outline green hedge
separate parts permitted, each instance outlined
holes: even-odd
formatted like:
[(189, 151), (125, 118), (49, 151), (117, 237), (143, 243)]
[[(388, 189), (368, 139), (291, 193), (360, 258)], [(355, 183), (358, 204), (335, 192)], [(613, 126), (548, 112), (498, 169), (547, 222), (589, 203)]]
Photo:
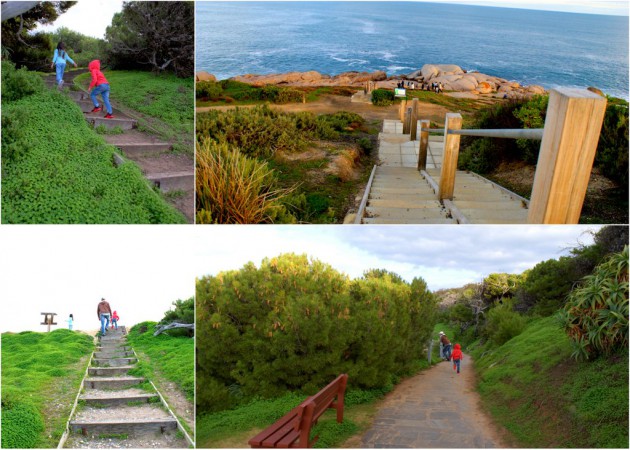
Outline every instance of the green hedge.
[(388, 106), (393, 104), (395, 99), (395, 94), (393, 91), (384, 89), (377, 89), (372, 92), (372, 103), (376, 106)]

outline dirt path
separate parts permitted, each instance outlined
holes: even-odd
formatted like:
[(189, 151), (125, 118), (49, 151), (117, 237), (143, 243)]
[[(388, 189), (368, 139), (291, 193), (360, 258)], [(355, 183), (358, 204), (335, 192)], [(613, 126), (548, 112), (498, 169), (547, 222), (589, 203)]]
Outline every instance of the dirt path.
[(480, 408), (480, 399), (474, 388), (474, 374), (471, 367), (471, 358), (465, 354), (460, 375), (454, 371), (452, 363), (443, 362), (401, 383), (383, 400), (372, 426), (361, 438), (361, 442), (356, 445), (363, 448), (497, 448), (506, 447), (496, 428)]
[[(310, 111), (316, 114), (325, 114), (334, 113), (342, 110), (359, 114), (367, 120), (374, 120), (395, 119), (398, 115), (399, 105), (393, 105), (386, 107), (380, 107), (374, 106), (368, 103), (352, 102), (350, 97), (335, 95), (322, 95), (318, 100), (306, 103), (294, 103), (282, 105), (270, 105), (274, 108), (284, 112)], [(443, 122), (446, 113), (449, 112), (445, 107), (429, 103), (422, 102), (422, 109), (423, 117), (429, 116), (433, 120), (440, 117)], [(235, 106), (215, 106), (211, 107), (196, 107), (196, 113), (212, 110), (224, 110), (233, 109)], [(246, 107), (252, 107), (256, 105), (243, 106)]]

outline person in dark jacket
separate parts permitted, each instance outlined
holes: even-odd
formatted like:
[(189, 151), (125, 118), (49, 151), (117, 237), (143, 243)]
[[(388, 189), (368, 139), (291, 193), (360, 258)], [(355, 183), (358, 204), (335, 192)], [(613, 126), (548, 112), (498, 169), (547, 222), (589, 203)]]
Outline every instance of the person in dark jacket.
[(449, 361), (451, 358), (451, 343), (449, 339), (447, 337), (444, 332), (440, 331), (439, 333), (440, 337), (440, 342), (442, 346), (443, 350), (442, 352), (442, 356), (444, 360)]

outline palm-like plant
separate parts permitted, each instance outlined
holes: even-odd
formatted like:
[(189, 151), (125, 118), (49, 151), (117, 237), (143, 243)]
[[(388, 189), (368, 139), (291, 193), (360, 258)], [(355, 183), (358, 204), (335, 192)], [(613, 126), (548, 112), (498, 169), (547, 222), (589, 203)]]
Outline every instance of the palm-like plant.
[(564, 308), (560, 313), (567, 333), (574, 342), (574, 351), (573, 356), (577, 359), (587, 359), (601, 354), (609, 355), (618, 349), (625, 349), (628, 345), (629, 303), (628, 294), (628, 245), (623, 251), (614, 255), (597, 267), (591, 275), (584, 277), (582, 284), (572, 291)]

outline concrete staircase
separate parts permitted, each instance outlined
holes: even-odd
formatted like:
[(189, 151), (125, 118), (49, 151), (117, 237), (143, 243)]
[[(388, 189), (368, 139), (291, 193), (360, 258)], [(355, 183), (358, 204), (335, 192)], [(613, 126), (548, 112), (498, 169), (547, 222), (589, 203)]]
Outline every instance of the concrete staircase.
[(101, 338), (92, 359), (87, 376), (83, 379), (82, 389), (78, 399), (78, 406), (69, 424), (71, 434), (65, 444), (65, 448), (92, 448), (115, 447), (151, 448), (189, 447), (188, 443), (178, 432), (177, 421), (166, 407), (162, 405), (160, 398), (146, 378), (129, 375), (129, 371), (137, 365), (137, 359), (132, 348), (127, 345), (124, 326), (119, 329), (108, 331), (107, 335)]
[(427, 154), (426, 172), (418, 172), (417, 167), (419, 141), (409, 141), (409, 135), (402, 134), (402, 123), (396, 120), (384, 120), (383, 132), (379, 134), (379, 158), (382, 164), (376, 167), (365, 210), (361, 223), (368, 224), (427, 224), (486, 223), (495, 224), (518, 223), (527, 223), (527, 201), (515, 194), (476, 174), (457, 170), (453, 201), (441, 203), (437, 198), (444, 147), (443, 136), (430, 136)]
[[(65, 88), (61, 90), (72, 98), (84, 113), (87, 122), (94, 127), (103, 127), (108, 130), (115, 130), (121, 132), (116, 134), (103, 134), (104, 140), (119, 149), (126, 159), (133, 161), (139, 166), (148, 181), (164, 193), (171, 193), (168, 197), (172, 204), (184, 214), (190, 224), (194, 222), (194, 159), (189, 155), (173, 153), (171, 144), (161, 140), (151, 133), (137, 129), (138, 121), (130, 116), (131, 112), (126, 112), (116, 108), (112, 103), (114, 119), (104, 119), (105, 111), (91, 113), (94, 106), (88, 93), (84, 91), (69, 90), (70, 83), (66, 83)], [(49, 76), (44, 78), (45, 83), (50, 87), (56, 89), (57, 85), (54, 76)], [(85, 71), (76, 71), (65, 74), (67, 79)], [(124, 163), (125, 159), (119, 158)], [(99, 105), (101, 100), (99, 95)]]

